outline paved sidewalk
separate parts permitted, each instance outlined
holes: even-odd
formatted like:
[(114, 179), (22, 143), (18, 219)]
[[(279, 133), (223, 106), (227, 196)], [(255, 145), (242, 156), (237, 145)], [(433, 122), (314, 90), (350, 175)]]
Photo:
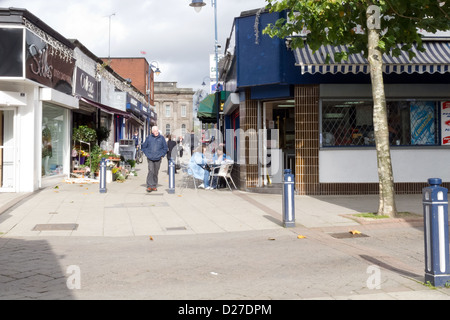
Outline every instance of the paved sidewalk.
[[(107, 185), (107, 193), (99, 193), (99, 184), (68, 184), (62, 180), (57, 185), (28, 194), (0, 194), (0, 232), (9, 236), (45, 236), (49, 235), (80, 236), (131, 236), (177, 234), (195, 234), (261, 230), (282, 228), (282, 195), (262, 194), (225, 189), (213, 190), (195, 189), (191, 178), (186, 178), (181, 172), (176, 175), (176, 185), (175, 194), (168, 194), (168, 177), (163, 163), (160, 170), (158, 191), (150, 193), (145, 192), (145, 179), (147, 172), (145, 164), (138, 165), (138, 177), (130, 176), (124, 183), (114, 182)], [(296, 225), (308, 228), (343, 227), (360, 225), (344, 215), (361, 212), (373, 212), (377, 210), (378, 202), (378, 195), (365, 195), (363, 196), (295, 196)], [(398, 211), (406, 211), (422, 214), (421, 195), (398, 195), (397, 200)], [(32, 231), (37, 224), (77, 224), (77, 229), (68, 231)]]
[[(282, 227), (281, 195), (251, 193), (239, 191), (194, 189), (190, 179), (185, 180), (181, 172), (176, 175), (176, 194), (168, 194), (168, 178), (164, 161), (160, 173), (160, 185), (157, 192), (147, 193), (145, 189), (146, 165), (138, 165), (138, 177), (131, 177), (123, 183), (115, 182), (107, 185), (107, 194), (100, 194), (98, 184), (83, 185), (60, 182), (56, 185), (31, 194), (10, 195), (0, 193), (0, 299), (362, 299), (450, 299), (450, 291), (446, 289), (432, 290), (423, 285), (423, 228), (420, 221), (402, 221), (362, 224), (345, 216), (352, 213), (377, 211), (378, 196), (296, 196), (296, 228)], [(421, 195), (398, 195), (397, 201), (398, 210), (422, 214)], [(82, 290), (68, 290), (66, 284), (68, 269), (71, 265), (82, 269)], [(379, 288), (371, 288), (371, 272), (379, 270)], [(365, 237), (347, 237), (350, 230), (360, 230)], [(299, 240), (298, 235), (307, 237)]]

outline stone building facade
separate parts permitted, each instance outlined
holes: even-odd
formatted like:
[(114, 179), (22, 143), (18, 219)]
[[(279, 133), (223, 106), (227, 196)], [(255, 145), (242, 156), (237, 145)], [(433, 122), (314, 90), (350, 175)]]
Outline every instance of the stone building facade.
[(167, 134), (171, 134), (176, 137), (182, 136), (193, 129), (193, 96), (195, 92), (190, 88), (177, 88), (177, 82), (155, 82), (154, 86), (155, 102), (155, 108), (158, 115), (157, 125), (165, 137)]

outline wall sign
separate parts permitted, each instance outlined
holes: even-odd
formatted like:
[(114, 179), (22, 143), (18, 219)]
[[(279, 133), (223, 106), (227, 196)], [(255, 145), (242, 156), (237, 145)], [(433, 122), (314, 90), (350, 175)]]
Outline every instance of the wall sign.
[(95, 102), (100, 102), (98, 94), (98, 87), (100, 83), (96, 81), (95, 77), (88, 74), (81, 69), (77, 67), (76, 71), (75, 90), (76, 94), (91, 100)]
[(72, 91), (73, 74), (75, 65), (75, 60), (66, 56), (61, 50), (54, 47), (33, 33), (28, 30), (26, 32), (26, 61), (25, 66), (26, 74), (26, 78), (47, 86), (61, 92), (71, 95)]

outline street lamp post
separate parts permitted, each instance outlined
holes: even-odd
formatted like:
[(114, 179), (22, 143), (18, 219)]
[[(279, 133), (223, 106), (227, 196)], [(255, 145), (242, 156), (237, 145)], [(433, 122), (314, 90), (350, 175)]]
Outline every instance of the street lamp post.
[[(219, 62), (218, 53), (219, 47), (218, 38), (217, 15), (217, 0), (211, 0), (211, 4), (214, 8), (215, 30), (215, 48), (216, 80), (215, 103), (217, 108), (216, 112), (217, 130), (216, 139), (218, 145), (219, 141), (217, 139), (219, 139), (220, 125), (220, 98), (219, 75)], [(192, 0), (190, 6), (195, 8), (196, 12), (200, 12), (203, 6), (207, 4), (201, 0)]]
[[(152, 85), (152, 81), (151, 72), (153, 71), (156, 76), (158, 76), (161, 74), (161, 70), (160, 70), (158, 61), (152, 61), (149, 63), (148, 78), (148, 90), (147, 90), (149, 106), (149, 110), (151, 111), (150, 105), (151, 106), (150, 102), (153, 100), (154, 86), (154, 79), (153, 82), (153, 87)], [(151, 128), (152, 124), (150, 123), (147, 130), (149, 132), (151, 132)]]

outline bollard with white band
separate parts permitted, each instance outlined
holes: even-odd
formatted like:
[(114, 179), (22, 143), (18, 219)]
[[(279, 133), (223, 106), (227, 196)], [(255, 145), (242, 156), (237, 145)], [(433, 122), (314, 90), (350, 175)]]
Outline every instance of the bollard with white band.
[(107, 192), (106, 185), (106, 162), (105, 158), (102, 158), (101, 161), (100, 165), (99, 180), (99, 192), (101, 193), (105, 193)]
[(429, 282), (436, 287), (441, 287), (446, 285), (450, 280), (449, 244), (448, 221), (448, 189), (440, 186), (442, 184), (442, 180), (438, 178), (428, 178), (429, 187), (423, 188), (422, 192), (423, 196), (424, 226), (425, 254), (425, 283)]
[(295, 192), (295, 176), (292, 174), (290, 169), (285, 169), (284, 172), (283, 196), (283, 223), (284, 227), (295, 227), (295, 196), (294, 198)]
[(169, 161), (169, 188), (168, 193), (170, 194), (174, 194), (175, 192), (175, 164), (172, 158), (171, 158), (167, 161)]

